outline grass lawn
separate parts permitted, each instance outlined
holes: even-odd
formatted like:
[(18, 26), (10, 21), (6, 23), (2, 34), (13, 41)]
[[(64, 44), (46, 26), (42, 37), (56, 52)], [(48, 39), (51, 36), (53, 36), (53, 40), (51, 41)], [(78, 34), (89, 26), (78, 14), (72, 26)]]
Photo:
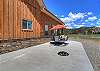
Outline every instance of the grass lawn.
[(76, 38), (79, 39), (77, 38), (86, 39), (100, 39), (100, 34), (92, 34), (88, 35), (76, 34), (72, 34), (68, 36), (72, 38)]

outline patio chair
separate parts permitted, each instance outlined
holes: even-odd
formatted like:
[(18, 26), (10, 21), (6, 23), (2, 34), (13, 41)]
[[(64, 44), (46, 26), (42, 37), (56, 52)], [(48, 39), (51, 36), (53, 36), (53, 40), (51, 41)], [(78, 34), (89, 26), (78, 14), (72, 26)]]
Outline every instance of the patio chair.
[(65, 41), (69, 40), (68, 39), (68, 36), (65, 36)]
[(57, 45), (59, 45), (57, 46), (64, 44), (65, 45), (69, 43), (66, 43), (64, 39), (62, 41), (59, 36), (54, 36), (54, 40), (49, 42), (52, 44)]

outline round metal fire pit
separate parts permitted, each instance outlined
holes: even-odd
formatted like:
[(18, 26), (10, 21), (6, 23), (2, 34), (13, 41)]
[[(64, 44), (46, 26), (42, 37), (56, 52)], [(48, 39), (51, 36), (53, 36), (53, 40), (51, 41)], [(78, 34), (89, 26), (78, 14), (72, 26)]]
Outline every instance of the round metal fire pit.
[(64, 51), (61, 51), (57, 53), (58, 55), (63, 56), (68, 56), (70, 54)]

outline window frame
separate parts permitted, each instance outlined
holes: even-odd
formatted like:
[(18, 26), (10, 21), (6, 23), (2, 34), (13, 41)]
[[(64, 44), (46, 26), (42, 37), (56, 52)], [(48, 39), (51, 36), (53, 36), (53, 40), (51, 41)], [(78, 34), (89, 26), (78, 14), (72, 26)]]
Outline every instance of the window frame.
[[(33, 29), (32, 25), (33, 26), (32, 20), (24, 19), (23, 18), (21, 24), (21, 28), (24, 32), (26, 30), (27, 32), (27, 30), (32, 31)], [(26, 21), (27, 23), (27, 28), (25, 29), (23, 27), (23, 21)], [(29, 29), (29, 23), (27, 22), (31, 22), (31, 29)]]

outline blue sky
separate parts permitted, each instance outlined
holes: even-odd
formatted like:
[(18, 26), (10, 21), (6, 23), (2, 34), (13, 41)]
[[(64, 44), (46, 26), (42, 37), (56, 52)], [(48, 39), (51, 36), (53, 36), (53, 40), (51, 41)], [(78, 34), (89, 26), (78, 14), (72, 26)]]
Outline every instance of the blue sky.
[(100, 5), (100, 0), (44, 0), (44, 2), (48, 10), (49, 10), (55, 15), (62, 20), (65, 24), (67, 26), (70, 28), (77, 28), (85, 26), (87, 27), (96, 26), (100, 26), (100, 7), (99, 9)]

